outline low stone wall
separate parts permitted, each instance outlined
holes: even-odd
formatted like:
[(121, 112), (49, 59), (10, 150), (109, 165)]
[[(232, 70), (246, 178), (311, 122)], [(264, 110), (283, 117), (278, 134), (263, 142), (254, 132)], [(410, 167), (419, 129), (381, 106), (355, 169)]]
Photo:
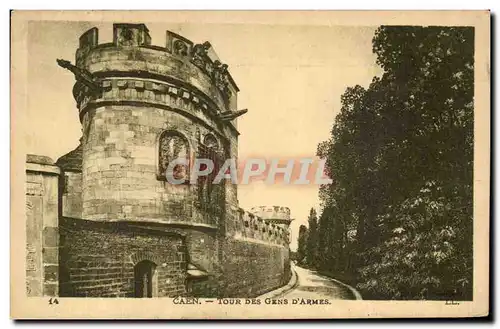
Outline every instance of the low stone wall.
[(123, 223), (98, 223), (85, 220), (62, 218), (60, 229), (61, 235), (60, 264), (61, 296), (84, 297), (134, 297), (134, 266), (145, 259), (156, 264), (153, 286), (153, 297), (172, 297), (186, 295), (185, 281), (186, 277), (186, 248), (182, 237), (176, 234), (147, 229), (133, 228)]

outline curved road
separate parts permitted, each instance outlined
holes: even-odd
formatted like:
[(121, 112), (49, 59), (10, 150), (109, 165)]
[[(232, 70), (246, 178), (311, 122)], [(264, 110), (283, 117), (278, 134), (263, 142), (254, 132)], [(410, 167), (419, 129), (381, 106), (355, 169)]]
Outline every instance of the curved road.
[(348, 287), (314, 271), (295, 266), (291, 267), (295, 270), (298, 278), (297, 283), (294, 288), (278, 297), (289, 298), (328, 299), (344, 299), (351, 300), (356, 299), (355, 293)]

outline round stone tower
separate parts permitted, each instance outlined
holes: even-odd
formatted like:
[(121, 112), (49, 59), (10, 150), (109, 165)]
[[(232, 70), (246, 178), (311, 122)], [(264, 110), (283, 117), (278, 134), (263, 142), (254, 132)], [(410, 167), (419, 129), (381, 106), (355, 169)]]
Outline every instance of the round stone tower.
[[(236, 158), (237, 147), (236, 112), (237, 87), (227, 70), (227, 65), (222, 64), (209, 43), (195, 44), (180, 35), (166, 31), (166, 47), (152, 46), (148, 30), (144, 24), (113, 24), (113, 43), (98, 44), (98, 31), (95, 27), (82, 35), (76, 55), (76, 66), (64, 60), (58, 60), (58, 64), (74, 72), (77, 81), (73, 90), (83, 128), (82, 153), (83, 218), (96, 221), (119, 221), (154, 222), (217, 228), (221, 223), (226, 203), (237, 205), (236, 187), (229, 184), (210, 187), (207, 179), (203, 184), (189, 184), (189, 173), (194, 157), (207, 157), (221, 162), (230, 157)], [(186, 178), (184, 184), (174, 185), (167, 182), (165, 173), (170, 161), (184, 157), (189, 164), (181, 175)]]
[(276, 224), (286, 229), (288, 229), (290, 225), (291, 221), (293, 221), (289, 207), (275, 206), (260, 206), (258, 207), (253, 207), (250, 212), (268, 222)]
[[(236, 118), (247, 111), (237, 109), (237, 87), (228, 71), (227, 65), (222, 63), (209, 42), (196, 44), (177, 34), (167, 31), (165, 47), (152, 46), (148, 30), (144, 24), (113, 24), (113, 43), (99, 44), (97, 28), (90, 29), (81, 36), (75, 64), (63, 59), (57, 60), (58, 64), (72, 72), (77, 80), (73, 88), (83, 132), (79, 147), (57, 160), (65, 176), (61, 189), (63, 208), (61, 223), (61, 290), (63, 296), (153, 297), (190, 295), (207, 297), (222, 296), (255, 296), (284, 284), (289, 279), (288, 242), (268, 222), (288, 225), (290, 214), (289, 208), (279, 208), (270, 215), (265, 210), (260, 216), (271, 221), (258, 220), (252, 227), (244, 225), (238, 205), (236, 185), (228, 179), (214, 185), (214, 178), (226, 159), (234, 159), (237, 163), (238, 137)], [(207, 177), (191, 179), (192, 167), (197, 158), (213, 160), (214, 172)], [(252, 230), (252, 239), (241, 233)], [(172, 171), (177, 184), (169, 182)], [(181, 158), (185, 165), (175, 164)], [(89, 266), (96, 270), (88, 274)]]

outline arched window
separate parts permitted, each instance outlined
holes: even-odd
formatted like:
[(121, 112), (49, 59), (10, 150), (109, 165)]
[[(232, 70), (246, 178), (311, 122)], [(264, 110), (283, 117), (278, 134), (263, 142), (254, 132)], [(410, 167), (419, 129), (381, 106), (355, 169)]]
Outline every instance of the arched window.
[(134, 297), (139, 298), (147, 298), (156, 297), (157, 293), (156, 294), (157, 287), (156, 264), (148, 260), (143, 260), (135, 265), (134, 270)]
[[(166, 131), (161, 134), (159, 141), (159, 152), (158, 175), (159, 179), (166, 180), (167, 178), (167, 169), (172, 170), (172, 174), (175, 179), (183, 179), (186, 184), (189, 180), (189, 144), (186, 138), (176, 131)], [(169, 168), (169, 164), (173, 161), (179, 159), (185, 159), (187, 165), (177, 164), (172, 167), (174, 168)]]

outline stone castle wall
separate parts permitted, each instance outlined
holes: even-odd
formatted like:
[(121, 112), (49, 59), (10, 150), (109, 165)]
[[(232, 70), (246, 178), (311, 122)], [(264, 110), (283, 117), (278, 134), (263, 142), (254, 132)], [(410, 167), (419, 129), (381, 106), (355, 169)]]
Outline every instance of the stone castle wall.
[[(124, 222), (93, 221), (69, 216), (61, 216), (56, 226), (42, 229), (45, 239), (33, 237), (33, 232), (40, 231), (43, 220), (39, 219), (37, 226), (33, 226), (34, 221), (28, 217), (29, 233), (28, 238), (32, 245), (40, 244), (36, 256), (40, 265), (44, 256), (45, 265), (35, 268), (27, 267), (28, 279), (33, 280), (30, 284), (30, 293), (35, 296), (50, 295), (85, 297), (133, 297), (133, 267), (138, 262), (133, 260), (134, 254), (143, 253), (143, 259), (150, 259), (163, 266), (157, 268), (157, 297), (187, 295), (207, 297), (227, 297), (256, 296), (284, 285), (290, 277), (288, 238), (286, 230), (251, 213), (238, 209), (235, 229), (222, 238), (212, 230), (200, 228), (187, 229), (179, 226), (170, 226), (166, 228), (162, 225), (145, 227)], [(53, 198), (52, 203), (37, 204), (34, 198), (42, 192), (34, 189), (34, 182), (43, 182), (42, 175), (28, 170), (27, 180), (30, 215), (48, 213), (43, 208), (48, 207), (53, 220), (57, 220), (57, 191), (59, 191), (60, 208), (67, 211), (76, 199), (70, 199), (67, 192), (75, 189), (78, 184), (78, 173), (68, 173), (74, 178), (62, 180), (66, 187), (58, 188), (58, 167), (48, 166), (53, 170), (46, 179), (51, 184), (47, 193)], [(187, 280), (186, 270), (190, 262), (209, 273), (206, 278)], [(218, 248), (222, 248), (223, 258), (218, 258)], [(36, 289), (32, 287), (45, 287), (44, 291)], [(51, 248), (56, 254), (47, 252)], [(45, 245), (42, 253), (42, 240)]]
[(268, 243), (263, 243), (257, 240), (235, 239), (229, 240), (226, 248), (229, 255), (224, 265), (224, 276), (225, 292), (224, 296), (229, 297), (254, 297), (275, 289), (287, 284), (291, 274), (289, 266), (289, 250), (288, 246)]
[(150, 230), (132, 229), (128, 226), (97, 224), (91, 221), (75, 221), (67, 218), (61, 222), (61, 296), (66, 297), (134, 297), (134, 265), (143, 260), (150, 260), (156, 264), (156, 274), (155, 283), (153, 288), (157, 297), (186, 295), (185, 281), (186, 277), (186, 248), (182, 236), (174, 233), (167, 234)]
[(290, 278), (289, 239), (288, 229), (265, 220), (258, 216), (239, 208), (234, 223), (233, 229), (226, 240), (225, 251), (228, 256), (224, 262), (224, 289), (226, 297), (257, 296), (280, 287), (286, 284)]

